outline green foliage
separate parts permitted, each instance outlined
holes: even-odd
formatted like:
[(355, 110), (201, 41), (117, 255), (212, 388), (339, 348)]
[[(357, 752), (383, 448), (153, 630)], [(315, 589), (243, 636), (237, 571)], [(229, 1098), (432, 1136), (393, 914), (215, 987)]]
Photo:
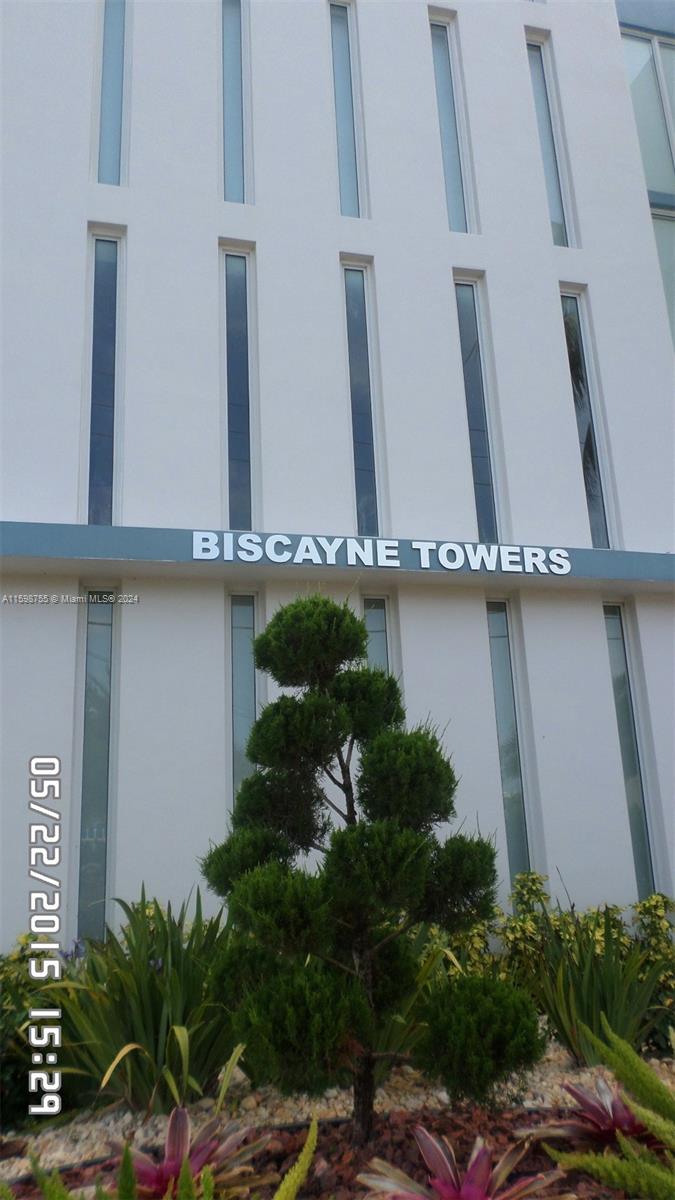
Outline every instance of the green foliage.
[(286, 1173), (274, 1195), (274, 1200), (295, 1200), (300, 1189), (306, 1181), (311, 1163), (316, 1147), (318, 1136), (318, 1125), (316, 1119), (313, 1119), (302, 1151), (293, 1167)]
[(210, 888), (223, 898), (229, 897), (237, 882), (249, 872), (264, 864), (273, 863), (283, 866), (288, 864), (293, 860), (295, 852), (287, 837), (266, 825), (236, 828), (223, 843), (211, 847), (200, 863), (202, 873)]
[(367, 645), (367, 632), (364, 625), (346, 604), (337, 605), (327, 597), (316, 594), (293, 602), (278, 610), (265, 629), (254, 641), (255, 662), (258, 670), (269, 672), (280, 685), (296, 687), (324, 685), (332, 679), (341, 666), (365, 657)]
[[(256, 662), (282, 685), (302, 689), (297, 695), (283, 695), (265, 708), (251, 731), (246, 753), (261, 769), (239, 789), (230, 837), (207, 855), (202, 868), (211, 887), (227, 898), (234, 939), (242, 952), (242, 985), (233, 983), (218, 970), (234, 1036), (247, 1044), (245, 1063), (256, 1079), (290, 1089), (319, 1090), (332, 1080), (354, 1077), (356, 1118), (361, 1139), (369, 1135), (375, 1072), (383, 1075), (407, 1040), (393, 1024), (398, 1004), (405, 1006), (402, 1030), (418, 1032), (411, 997), (421, 997), (408, 930), (431, 914), (450, 929), (463, 928), (493, 909), (495, 880), (494, 849), (489, 843), (458, 836), (439, 846), (433, 827), (452, 816), (456, 778), (436, 733), (429, 726), (405, 732), (400, 690), (394, 678), (361, 664), (367, 643), (366, 627), (348, 607), (314, 595), (280, 609), (255, 644)], [(311, 849), (323, 856), (314, 875), (297, 865), (298, 852)]]
[(372, 1017), (365, 994), (358, 981), (315, 959), (304, 962), (282, 958), (274, 975), (262, 981), (244, 1000), (234, 1013), (233, 1023), (236, 1036), (247, 1045), (244, 1057), (246, 1070), (255, 1085), (272, 1084), (285, 1093), (302, 1091), (318, 1095), (330, 1085), (345, 1083), (349, 1077), (349, 1058), (355, 1041), (372, 1039)]
[(29, 1068), (29, 1058), (21, 1028), (27, 1021), (32, 996), (38, 989), (38, 985), (29, 978), (29, 959), (35, 956), (29, 948), (31, 938), (27, 935), (22, 935), (8, 955), (0, 955), (0, 1092), (2, 1099), (0, 1110), (0, 1128), (5, 1128), (25, 1118), (27, 1113), (27, 1072)]
[(382, 820), (371, 824), (359, 823), (334, 832), (325, 856), (323, 883), (325, 892), (332, 897), (334, 911), (337, 917), (355, 927), (362, 926), (364, 921), (380, 924), (385, 917), (394, 920), (402, 910), (415, 910), (420, 904), (426, 885), (430, 856), (430, 844), (427, 838), (407, 828), (398, 828), (393, 822)]
[(549, 1154), (566, 1169), (584, 1170), (599, 1182), (623, 1189), (629, 1195), (647, 1200), (675, 1200), (675, 1160), (671, 1152), (675, 1149), (675, 1095), (658, 1077), (653, 1069), (639, 1057), (628, 1043), (617, 1035), (603, 1017), (603, 1039), (599, 1038), (588, 1028), (583, 1029), (584, 1035), (593, 1046), (599, 1059), (611, 1069), (628, 1094), (627, 1101), (635, 1115), (666, 1150), (662, 1154), (642, 1146), (618, 1133), (617, 1141), (621, 1154), (562, 1154), (547, 1147)]
[(343, 671), (335, 677), (330, 687), (330, 693), (335, 701), (346, 713), (350, 728), (356, 741), (362, 743), (372, 740), (383, 728), (395, 728), (402, 724), (405, 716), (399, 684), (394, 677), (379, 669), (373, 668), (357, 668)]
[(292, 870), (275, 863), (269, 863), (250, 872), (241, 879), (231, 896), (230, 917), (238, 928), (255, 935), (266, 945), (292, 953), (306, 954), (316, 949), (327, 939), (329, 924), (326, 899), (321, 877), (301, 870)]
[(177, 1200), (196, 1200), (196, 1190), (193, 1175), (188, 1158), (183, 1159), (178, 1180), (177, 1191)]
[(314, 776), (296, 772), (278, 770), (265, 772), (256, 771), (243, 780), (239, 788), (232, 817), (232, 827), (235, 832), (241, 829), (263, 829), (273, 831), (285, 838), (294, 851), (306, 852), (314, 846), (322, 844), (331, 825), (324, 811), (324, 798)]
[(470, 930), (474, 923), (486, 920), (494, 910), (494, 899), (496, 884), (495, 855), (493, 846), (485, 839), (458, 834), (443, 844), (435, 843), (432, 847), (431, 864), (426, 891), (418, 915), (419, 920), (435, 922), (451, 933)]
[(308, 692), (301, 697), (283, 696), (266, 706), (252, 728), (246, 750), (248, 758), (261, 766), (295, 771), (323, 769), (329, 765), (335, 754), (335, 747), (346, 741), (349, 731), (347, 710), (331, 697), (321, 692)]
[(514, 1071), (526, 1069), (534, 1064), (543, 1052), (544, 1044), (538, 1030), (537, 1014), (532, 1001), (525, 992), (497, 979), (465, 976), (451, 981), (446, 979), (431, 989), (424, 1005), (423, 1016), (427, 1026), (415, 1050), (414, 1059), (428, 1075), (439, 1077), (453, 1099), (467, 1097), (477, 1102), (490, 1098), (495, 1084)]
[(193, 921), (189, 922), (186, 904), (175, 915), (169, 905), (165, 914), (156, 900), (150, 905), (151, 917), (143, 893), (139, 907), (118, 901), (127, 919), (118, 936), (109, 930), (105, 944), (88, 943), (86, 953), (68, 977), (44, 990), (62, 1007), (64, 1043), (61, 1054), (64, 1069), (82, 1077), (82, 1097), (95, 1097), (99, 1089), (109, 1098), (122, 1098), (133, 1108), (163, 1111), (213, 1084), (232, 1047), (226, 1014), (213, 989), (213, 967), (229, 936), (219, 917), (204, 919), (198, 892)]
[(129, 1146), (125, 1145), (119, 1167), (117, 1185), (117, 1200), (137, 1200), (137, 1189), (136, 1178), (134, 1170)]
[(391, 728), (379, 734), (363, 749), (358, 784), (360, 805), (368, 820), (395, 819), (399, 824), (421, 832), (429, 832), (436, 823), (450, 820), (454, 815), (453, 799), (457, 784), (454, 770), (444, 754), (437, 735), (432, 728), (424, 727), (407, 732)]

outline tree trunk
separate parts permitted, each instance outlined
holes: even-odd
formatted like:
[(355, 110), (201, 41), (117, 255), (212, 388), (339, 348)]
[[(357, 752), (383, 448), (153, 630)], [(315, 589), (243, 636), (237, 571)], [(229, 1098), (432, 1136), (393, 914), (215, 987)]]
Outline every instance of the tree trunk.
[(354, 1128), (353, 1141), (354, 1145), (363, 1145), (369, 1140), (372, 1132), (375, 1089), (375, 1061), (369, 1053), (360, 1057), (357, 1062), (353, 1088), (354, 1104), (353, 1114), (354, 1120)]

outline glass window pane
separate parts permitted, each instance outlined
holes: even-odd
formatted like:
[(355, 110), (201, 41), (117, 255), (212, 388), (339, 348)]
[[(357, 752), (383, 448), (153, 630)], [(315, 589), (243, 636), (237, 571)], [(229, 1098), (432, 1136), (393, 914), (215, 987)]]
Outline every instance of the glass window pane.
[(94, 278), (92, 348), (88, 521), (92, 524), (110, 524), (112, 519), (114, 437), (114, 413), (118, 247), (115, 241), (96, 238), (94, 250)]
[(119, 185), (120, 181), (121, 146), (123, 102), (125, 0), (105, 0), (104, 17), (99, 140), (98, 179), (100, 183)]
[(487, 424), (476, 305), (475, 289), (472, 284), (455, 284), (466, 401), (472, 459), (472, 465), (478, 524), (478, 533), (481, 541), (493, 543), (498, 541), (497, 527), (489, 449)]
[(251, 728), (255, 720), (255, 672), (253, 652), (254, 624), (254, 598), (250, 596), (231, 596), (231, 603), (233, 751), (233, 785), (235, 797), (241, 783), (254, 769), (246, 754), (246, 746)]
[(568, 245), (559, 174), (546, 81), (542, 49), (540, 45), (528, 44), (528, 55), (533, 88), (538, 131), (544, 168), (549, 209), (554, 244), (564, 246)]
[(467, 232), (467, 225), (458, 134), (447, 29), (445, 25), (431, 24), (432, 49), (439, 119), (449, 225), (453, 231)]
[(660, 45), (661, 58), (671, 119), (675, 124), (675, 44), (662, 42)]
[(626, 69), (634, 108), (641, 152), (648, 190), (664, 193), (675, 193), (675, 171), (653, 58), (651, 42), (645, 38), (637, 38), (624, 35), (622, 39)]
[(340, 207), (342, 215), (358, 217), (360, 213), (354, 107), (351, 62), (348, 7), (331, 3), (331, 26), (338, 165), (340, 196)]
[(584, 481), (593, 547), (607, 548), (609, 543), (601, 481), (594, 431), (583, 345), (578, 300), (573, 296), (562, 296), (563, 318), (581, 455)]
[(222, 38), (223, 94), (224, 166), (224, 197), (226, 201), (244, 203), (243, 108), (241, 13), (241, 0), (222, 0)]
[(621, 613), (619, 606), (609, 605), (604, 608), (611, 670), (630, 829), (639, 898), (643, 899), (654, 891), (654, 879), (635, 726)]
[(366, 598), (364, 602), (364, 618), (368, 634), (367, 659), (369, 667), (379, 668), (388, 672), (389, 668), (386, 617), (386, 604), (384, 599)]
[(228, 423), (228, 463), (229, 521), (231, 529), (246, 530), (251, 528), (250, 426), (247, 290), (247, 261), (244, 255), (225, 254), (226, 303), (225, 308), (226, 330), (226, 368)]
[(352, 414), (358, 530), (358, 534), (377, 536), (378, 528), (373, 429), (364, 270), (349, 268), (345, 270), (345, 283), (350, 385)]
[(105, 931), (105, 912), (108, 816), (112, 617), (113, 604), (100, 600), (105, 593), (94, 593), (88, 595), (85, 677), (83, 751), (78, 908), (78, 936), (102, 939)]
[(653, 224), (662, 275), (668, 313), (673, 341), (675, 344), (675, 218), (664, 217), (653, 215)]
[(510, 877), (512, 883), (516, 874), (530, 869), (530, 862), (525, 814), (522, 778), (506, 607), (504, 603), (490, 602), (487, 606), (489, 636), (497, 731)]

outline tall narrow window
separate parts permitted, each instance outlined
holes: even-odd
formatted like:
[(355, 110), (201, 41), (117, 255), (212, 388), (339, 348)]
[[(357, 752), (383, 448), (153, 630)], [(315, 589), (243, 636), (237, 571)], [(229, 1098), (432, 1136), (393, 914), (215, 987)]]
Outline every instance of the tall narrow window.
[(340, 206), (342, 215), (358, 217), (360, 213), (357, 150), (351, 56), (348, 6), (340, 4), (330, 4), (330, 11), (335, 105)]
[(227, 409), (228, 449), (229, 521), (230, 529), (247, 530), (251, 528), (252, 513), (251, 494), (250, 432), (249, 371), (247, 292), (247, 256), (227, 253), (225, 257), (225, 290)]
[(619, 738), (638, 892), (641, 900), (654, 891), (654, 878), (635, 725), (621, 611), (618, 605), (606, 605), (604, 610)]
[(78, 936), (100, 939), (104, 937), (108, 828), (112, 634), (113, 604), (110, 599), (110, 593), (90, 592), (88, 596), (85, 678), (83, 752), (78, 905)]
[(222, 0), (222, 52), (223, 74), (223, 129), (224, 151), (224, 200), (243, 203), (245, 198), (244, 164), (243, 109), (242, 28), (241, 0)]
[(94, 276), (90, 438), (88, 522), (92, 524), (112, 524), (115, 390), (117, 303), (118, 247), (117, 241), (96, 237), (94, 251)]
[(365, 270), (356, 268), (345, 268), (346, 306), (350, 381), (358, 534), (378, 536), (378, 521), (374, 446), (365, 287)]
[(502, 602), (488, 602), (487, 607), (489, 636), (501, 776), (510, 877), (512, 882), (517, 874), (531, 869), (526, 824), (521, 766), (510, 650), (507, 605)]
[(534, 95), (535, 109), (545, 176), (552, 233), (554, 244), (562, 246), (568, 245), (568, 241), (560, 178), (546, 78), (542, 46), (538, 44), (528, 44), (528, 55)]
[(477, 312), (475, 284), (458, 282), (455, 286), (457, 304), (467, 412), (479, 538), (482, 542), (496, 543), (498, 538), (483, 380)]
[(125, 0), (105, 0), (104, 15), (98, 166), (98, 182), (115, 185), (120, 184), (123, 100), (125, 30)]
[(593, 547), (607, 548), (609, 543), (601, 479), (599, 469), (582, 336), (578, 298), (571, 295), (562, 295), (563, 317), (583, 471), (584, 481)]
[(431, 24), (432, 49), (438, 109), (448, 217), (451, 231), (467, 232), (467, 223), (459, 139), (451, 65), (448, 26), (441, 24)]
[(232, 701), (233, 788), (235, 798), (242, 780), (251, 773), (253, 767), (246, 755), (246, 747), (250, 731), (255, 719), (255, 672), (253, 652), (254, 622), (254, 596), (232, 595), (231, 600)]
[(386, 603), (384, 599), (372, 598), (365, 598), (364, 603), (364, 619), (368, 633), (367, 660), (370, 667), (379, 668), (387, 672), (389, 671), (389, 661), (387, 637)]

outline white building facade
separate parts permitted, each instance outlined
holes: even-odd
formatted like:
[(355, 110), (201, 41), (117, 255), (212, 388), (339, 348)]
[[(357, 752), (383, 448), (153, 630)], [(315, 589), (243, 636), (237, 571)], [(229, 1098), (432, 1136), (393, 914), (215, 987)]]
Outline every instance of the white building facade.
[[(400, 676), (410, 724), (431, 719), (441, 728), (459, 778), (458, 820), (495, 838), (503, 901), (514, 873), (527, 867), (549, 874), (553, 893), (583, 906), (674, 890), (673, 732), (675, 719), (673, 342), (616, 12), (611, 0), (336, 0), (6, 0), (4, 7), (4, 366), (2, 444), (2, 948), (29, 925), (28, 773), (34, 755), (61, 759), (61, 860), (50, 868), (61, 884), (65, 937), (100, 932), (118, 897), (181, 901), (200, 880), (198, 857), (225, 834), (250, 724), (273, 690), (252, 668), (251, 639), (283, 602), (316, 589), (353, 605), (369, 622), (371, 658)], [(659, 31), (667, 63), (675, 39)]]

